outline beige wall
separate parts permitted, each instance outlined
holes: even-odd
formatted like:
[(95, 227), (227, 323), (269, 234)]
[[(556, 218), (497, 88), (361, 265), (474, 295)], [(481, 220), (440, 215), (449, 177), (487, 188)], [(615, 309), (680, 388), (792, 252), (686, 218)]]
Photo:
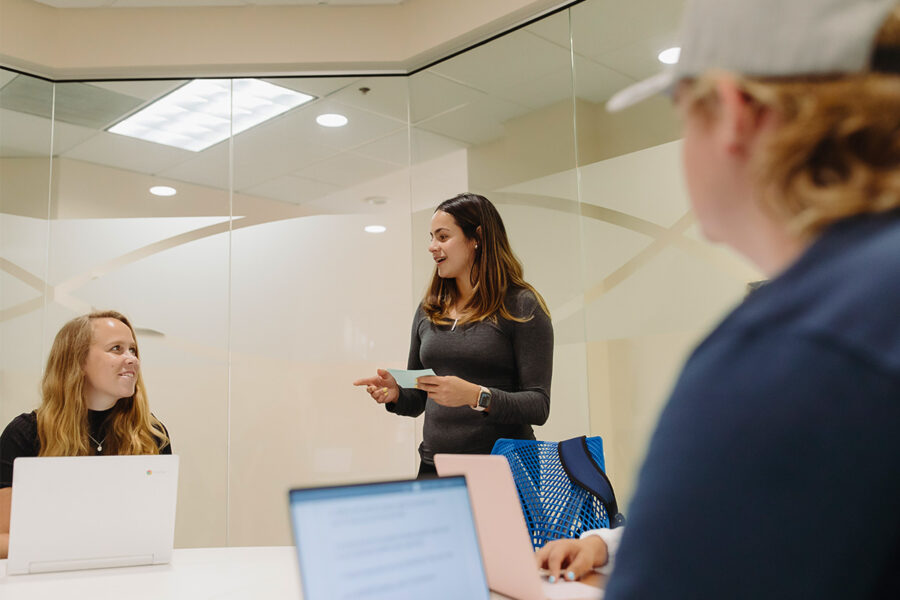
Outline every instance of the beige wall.
[(583, 203), (609, 210), (605, 213), (584, 212), (594, 217), (585, 219), (586, 263), (585, 317), (592, 432), (604, 437), (609, 473), (624, 504), (633, 494), (638, 469), (658, 415), (689, 352), (729, 309), (743, 298), (747, 282), (759, 278), (759, 273), (724, 250), (698, 239), (681, 175), (680, 142), (672, 142), (580, 167)]
[[(39, 370), (53, 334), (65, 320), (96, 307), (113, 307), (126, 313), (136, 325), (152, 409), (168, 427), (175, 451), (182, 456), (177, 543), (178, 547), (290, 543), (284, 500), (289, 487), (340, 481), (411, 476), (415, 468), (415, 421), (390, 416), (349, 383), (381, 366), (404, 366), (411, 313), (409, 243), (405, 220), (383, 220), (395, 235), (376, 237), (362, 232), (366, 217), (335, 215), (281, 220), (161, 246), (134, 261), (117, 260), (154, 242), (200, 229), (216, 218), (59, 218), (49, 221), (49, 285), (58, 291), (32, 311), (0, 322), (3, 343), (0, 414), (4, 422), (37, 406)], [(22, 264), (14, 250), (48, 225), (45, 221), (3, 214), (3, 257)], [(18, 296), (9, 273), (3, 272), (3, 308), (19, 306), (29, 295)], [(41, 274), (43, 250), (34, 243), (30, 268)], [(391, 293), (374, 293), (372, 286), (374, 272), (380, 285)], [(117, 263), (92, 277), (95, 266)], [(58, 203), (66, 203), (64, 188)]]
[[(630, 499), (644, 452), (658, 414), (689, 351), (744, 294), (747, 283), (760, 277), (758, 272), (723, 249), (700, 240), (691, 214), (680, 168), (680, 142), (675, 141), (579, 166), (576, 185), (575, 169), (553, 173), (505, 187), (488, 195), (502, 200), (505, 211), (532, 211), (528, 218), (509, 221), (517, 239), (533, 241), (520, 251), (523, 261), (550, 296), (558, 347), (561, 342), (570, 350), (571, 363), (554, 367), (554, 388), (561, 375), (571, 382), (586, 377), (590, 434), (603, 436), (608, 472), (623, 505)], [(554, 419), (570, 421), (572, 434), (587, 433), (583, 420), (580, 430), (572, 408), (563, 403), (574, 390), (554, 390)], [(601, 145), (594, 153), (603, 156), (607, 150)], [(507, 204), (534, 207), (515, 209)], [(575, 220), (574, 228), (565, 222)]]
[(472, 148), (469, 154), (469, 167), (472, 186), (481, 189), (500, 189), (523, 181), (569, 169), (576, 163), (586, 165), (680, 138), (680, 127), (668, 102), (664, 99), (655, 99), (620, 114), (609, 114), (602, 104), (576, 97), (574, 113), (572, 99), (561, 100), (547, 107), (510, 120), (505, 123), (505, 135), (500, 139)]

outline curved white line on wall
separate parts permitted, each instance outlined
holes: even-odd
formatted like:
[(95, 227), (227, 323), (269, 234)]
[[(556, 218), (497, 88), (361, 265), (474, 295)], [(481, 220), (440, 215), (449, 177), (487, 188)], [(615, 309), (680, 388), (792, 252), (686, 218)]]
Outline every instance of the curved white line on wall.
[[(227, 232), (231, 230), (288, 219), (298, 218), (296, 214), (275, 218), (253, 217), (240, 217), (231, 222), (227, 221), (190, 231), (154, 242), (103, 263), (50, 288), (47, 288), (47, 303), (54, 301), (79, 314), (90, 312), (92, 306), (70, 295), (77, 289), (96, 278), (160, 252), (207, 237)], [(1, 259), (0, 268), (42, 292), (41, 296), (18, 304), (0, 311), (0, 322), (23, 315), (43, 307), (45, 286), (44, 282), (39, 278), (5, 259)]]
[(678, 247), (727, 275), (744, 283), (761, 278), (759, 273), (736, 257), (717, 252), (708, 244), (683, 235), (696, 221), (690, 210), (668, 228), (620, 211), (587, 203), (579, 203), (571, 199), (539, 195), (504, 192), (494, 192), (491, 199), (494, 203), (536, 207), (575, 214), (605, 222), (653, 238), (654, 242), (599, 283), (585, 291), (585, 303), (589, 304), (620, 283), (670, 244)]
[(46, 286), (46, 282), (36, 275), (35, 275), (5, 258), (0, 257), (0, 270), (7, 273), (43, 294)]

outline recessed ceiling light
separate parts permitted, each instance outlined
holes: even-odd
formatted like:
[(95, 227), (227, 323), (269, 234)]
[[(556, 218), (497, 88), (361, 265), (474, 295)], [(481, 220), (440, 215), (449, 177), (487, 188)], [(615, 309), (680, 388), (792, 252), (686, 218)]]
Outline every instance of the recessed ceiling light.
[(314, 100), (313, 96), (255, 79), (210, 79), (191, 81), (109, 128), (109, 132), (198, 152), (302, 104)]
[(369, 233), (382, 233), (386, 231), (386, 227), (381, 225), (369, 225), (364, 228), (365, 231)]
[(151, 194), (164, 197), (176, 195), (177, 191), (175, 188), (168, 186), (154, 186), (149, 189)]
[(658, 60), (665, 64), (676, 64), (679, 60), (681, 47), (672, 47), (662, 51), (658, 55)]
[(383, 205), (388, 202), (388, 198), (384, 196), (368, 196), (362, 200), (366, 203), (374, 205)]
[(348, 123), (348, 119), (344, 115), (333, 113), (325, 113), (327, 114), (322, 114), (316, 117), (316, 122), (320, 125), (326, 127), (342, 127)]

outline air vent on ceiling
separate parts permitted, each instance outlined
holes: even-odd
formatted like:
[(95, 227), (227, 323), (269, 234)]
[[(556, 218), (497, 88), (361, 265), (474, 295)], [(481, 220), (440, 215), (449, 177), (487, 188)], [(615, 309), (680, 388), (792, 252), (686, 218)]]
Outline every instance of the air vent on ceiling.
[[(121, 119), (143, 103), (141, 99), (82, 83), (56, 83), (56, 96), (55, 117), (58, 121), (100, 130)], [(20, 75), (16, 77), (0, 90), (0, 108), (47, 118), (51, 117), (53, 105), (53, 83), (39, 79)]]

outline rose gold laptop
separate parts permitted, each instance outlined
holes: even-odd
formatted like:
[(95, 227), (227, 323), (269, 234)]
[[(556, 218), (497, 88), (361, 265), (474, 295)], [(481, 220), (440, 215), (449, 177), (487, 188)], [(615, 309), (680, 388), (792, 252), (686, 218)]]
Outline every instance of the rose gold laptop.
[(495, 591), (518, 600), (545, 600), (549, 598), (589, 599), (595, 600), (604, 596), (601, 589), (578, 582), (562, 582), (551, 584), (541, 577), (537, 568), (529, 535), (507, 459), (503, 456), (438, 454), (433, 457), (439, 476), (465, 475), (469, 492), (489, 587)]

